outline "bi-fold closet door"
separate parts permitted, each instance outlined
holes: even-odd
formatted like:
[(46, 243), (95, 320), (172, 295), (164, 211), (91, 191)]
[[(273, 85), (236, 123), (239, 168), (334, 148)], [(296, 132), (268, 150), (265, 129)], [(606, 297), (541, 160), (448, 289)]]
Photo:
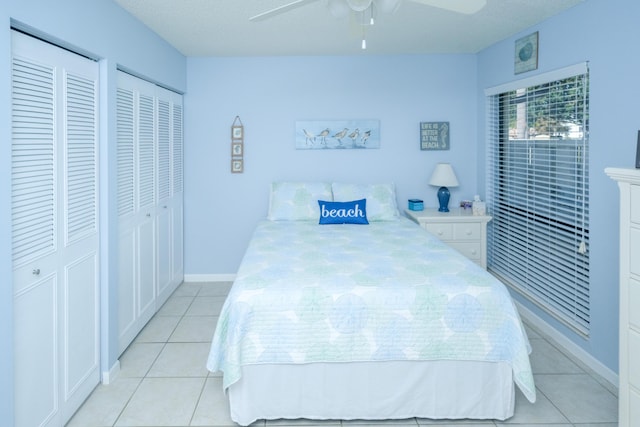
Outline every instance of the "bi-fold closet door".
[(12, 244), (14, 312), (15, 408), (15, 426), (63, 426), (99, 382), (99, 291), (98, 168), (98, 88), (99, 67), (96, 62), (18, 32), (12, 31)]
[(118, 71), (117, 116), (118, 225), (119, 229), (118, 254), (119, 351), (123, 352), (157, 310), (183, 280), (183, 174), (182, 170), (183, 152), (183, 111), (181, 95), (124, 72)]

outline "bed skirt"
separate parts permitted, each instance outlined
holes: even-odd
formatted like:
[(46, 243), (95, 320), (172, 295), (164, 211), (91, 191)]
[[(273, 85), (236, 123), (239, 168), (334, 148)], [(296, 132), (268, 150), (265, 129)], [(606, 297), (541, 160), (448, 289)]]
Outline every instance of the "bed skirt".
[(514, 415), (515, 391), (511, 365), (506, 363), (463, 361), (386, 361), (380, 362), (345, 363), (277, 364), (260, 364), (243, 366), (240, 380), (228, 387), (231, 419), (241, 425), (248, 425), (260, 419), (297, 419), (301, 418), (319, 420), (372, 420), (417, 418), (440, 419), (487, 419), (504, 420)]

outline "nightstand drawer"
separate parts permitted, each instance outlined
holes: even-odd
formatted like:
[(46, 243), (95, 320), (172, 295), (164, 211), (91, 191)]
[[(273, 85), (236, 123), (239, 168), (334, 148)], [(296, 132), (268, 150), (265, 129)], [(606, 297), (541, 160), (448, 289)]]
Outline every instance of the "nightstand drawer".
[(448, 224), (436, 223), (427, 223), (425, 226), (426, 230), (430, 232), (440, 239), (443, 240), (449, 240), (453, 239), (453, 224), (449, 223)]
[(449, 246), (453, 247), (464, 255), (468, 258), (474, 261), (479, 261), (481, 257), (482, 250), (480, 242), (462, 242), (452, 241), (448, 242)]
[(481, 224), (477, 223), (455, 223), (454, 226), (453, 238), (456, 240), (480, 240), (481, 236)]

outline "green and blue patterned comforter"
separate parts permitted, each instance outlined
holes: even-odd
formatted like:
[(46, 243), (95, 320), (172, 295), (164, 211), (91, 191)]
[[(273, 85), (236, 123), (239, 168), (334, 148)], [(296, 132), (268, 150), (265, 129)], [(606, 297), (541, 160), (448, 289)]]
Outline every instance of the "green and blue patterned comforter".
[(257, 227), (238, 271), (236, 280), (223, 307), (213, 339), (207, 366), (210, 371), (223, 371), (225, 388), (239, 380), (242, 366), (252, 364), (426, 360), (507, 361), (512, 367), (514, 380), (528, 400), (535, 402), (535, 388), (528, 355), (530, 347), (518, 314), (505, 286), (480, 267), (407, 219), (373, 222), (368, 225), (325, 225), (304, 221), (263, 221)]

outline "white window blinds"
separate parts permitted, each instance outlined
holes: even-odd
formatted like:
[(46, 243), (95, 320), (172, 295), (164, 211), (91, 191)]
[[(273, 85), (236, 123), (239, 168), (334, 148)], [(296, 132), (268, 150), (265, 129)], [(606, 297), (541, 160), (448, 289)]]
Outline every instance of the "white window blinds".
[(525, 81), (487, 91), (488, 168), (487, 205), (494, 219), (488, 226), (488, 269), (509, 285), (551, 314), (583, 335), (589, 334), (589, 195), (588, 170), (588, 73), (585, 65), (581, 67), (573, 67), (549, 76), (552, 80), (544, 81), (544, 76), (537, 76), (535, 81)]

